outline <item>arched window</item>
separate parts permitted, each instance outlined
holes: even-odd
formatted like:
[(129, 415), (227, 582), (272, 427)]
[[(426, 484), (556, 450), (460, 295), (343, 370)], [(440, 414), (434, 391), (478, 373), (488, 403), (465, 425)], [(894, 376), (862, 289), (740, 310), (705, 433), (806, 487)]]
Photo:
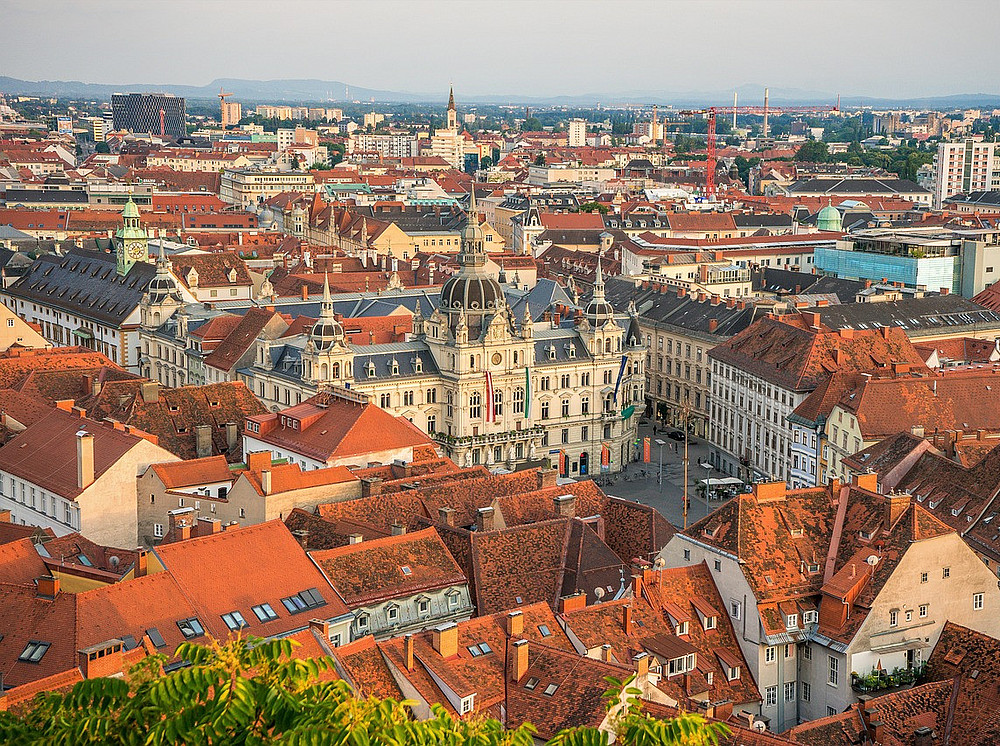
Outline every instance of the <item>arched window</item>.
[(604, 412), (609, 413), (613, 411), (614, 398), (612, 393), (610, 393), (605, 396), (604, 401)]
[(513, 405), (516, 412), (522, 412), (524, 408), (525, 391), (523, 387), (516, 387), (513, 392)]
[(478, 419), (482, 417), (482, 394), (475, 392), (470, 395), (469, 404), (469, 410), (470, 418), (474, 419)]
[(610, 338), (605, 341), (605, 352), (607, 353), (611, 353), (612, 351), (612, 341)]
[(328, 380), (328, 366), (325, 362), (320, 365), (320, 372), (322, 380)]
[(503, 392), (497, 389), (494, 393), (494, 409), (495, 415), (500, 416), (503, 412)]
[(332, 364), (332, 375), (333, 379), (340, 379), (340, 362), (336, 362)]

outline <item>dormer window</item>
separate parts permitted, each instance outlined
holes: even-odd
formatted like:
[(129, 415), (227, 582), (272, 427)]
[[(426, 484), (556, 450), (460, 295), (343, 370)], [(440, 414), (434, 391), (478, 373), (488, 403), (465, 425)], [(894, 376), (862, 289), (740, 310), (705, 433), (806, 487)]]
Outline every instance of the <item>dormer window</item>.
[(391, 362), (391, 375), (395, 376), (399, 376), (399, 364), (394, 358)]
[(678, 636), (682, 636), (687, 635), (689, 630), (687, 621), (683, 621), (678, 624), (675, 628), (675, 634)]
[(391, 623), (395, 623), (398, 619), (399, 614), (398, 607), (394, 606), (388, 606), (386, 612), (387, 620)]
[(418, 374), (422, 373), (422, 362), (419, 358), (415, 358), (413, 362), (414, 373)]
[(864, 540), (870, 540), (872, 535), (870, 531), (862, 530), (859, 533), (861, 539)]
[(474, 708), (474, 695), (470, 695), (470, 696), (462, 698), (461, 703), (461, 714), (467, 714), (472, 712)]
[(727, 678), (729, 681), (740, 680), (740, 667), (727, 667)]
[(356, 620), (356, 623), (359, 630), (366, 630), (369, 625), (369, 616), (363, 613), (358, 616)]
[(369, 362), (366, 368), (367, 376), (369, 378), (375, 378), (376, 372), (374, 363)]
[(704, 623), (703, 625), (705, 630), (709, 630), (716, 629), (717, 625), (717, 616), (709, 616), (704, 618)]
[(790, 614), (786, 616), (786, 629), (789, 630), (798, 629), (798, 614)]
[(690, 654), (669, 660), (668, 665), (668, 676), (682, 674), (694, 670), (696, 663), (697, 653)]

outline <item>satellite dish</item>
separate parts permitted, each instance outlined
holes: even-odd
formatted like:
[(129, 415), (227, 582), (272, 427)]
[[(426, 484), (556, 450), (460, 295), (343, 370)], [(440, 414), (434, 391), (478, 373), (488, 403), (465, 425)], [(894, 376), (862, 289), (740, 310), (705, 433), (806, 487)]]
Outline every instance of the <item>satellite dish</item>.
[(661, 569), (666, 565), (664, 557), (657, 557), (653, 564), (655, 568)]
[(877, 565), (880, 561), (878, 555), (870, 555), (866, 560), (867, 564), (873, 567)]
[(120, 559), (117, 555), (112, 555), (109, 559), (109, 563), (112, 568), (117, 568), (120, 563)]
[(603, 587), (598, 587), (594, 589), (594, 594), (599, 602), (603, 598), (606, 592)]
[(761, 720), (756, 720), (753, 724), (752, 728), (759, 732), (763, 732), (766, 731), (767, 726), (765, 722)]

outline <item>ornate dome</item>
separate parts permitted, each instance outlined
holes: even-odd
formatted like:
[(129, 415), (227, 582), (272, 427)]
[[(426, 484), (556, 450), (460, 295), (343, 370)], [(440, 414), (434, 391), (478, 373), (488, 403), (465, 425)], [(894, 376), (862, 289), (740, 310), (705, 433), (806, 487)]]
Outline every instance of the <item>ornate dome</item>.
[(328, 276), (325, 275), (323, 297), (320, 315), (310, 332), (309, 339), (316, 351), (325, 351), (343, 343), (344, 335), (343, 328), (334, 315), (334, 309), (329, 287)]
[(487, 323), (486, 317), (493, 315), (505, 307), (506, 303), (501, 284), (484, 272), (487, 259), (484, 247), (484, 231), (479, 222), (474, 190), (470, 196), (467, 224), (463, 233), (462, 246), (458, 258), (460, 270), (445, 282), (440, 297), (440, 308), (449, 315), (449, 325), (453, 334), (458, 323), (459, 314), (464, 311), (470, 334), (470, 339), (478, 338)]
[(151, 304), (159, 304), (169, 301), (182, 303), (183, 299), (176, 279), (171, 270), (171, 265), (165, 254), (164, 241), (160, 239), (159, 255), (156, 265), (156, 273), (147, 288), (148, 299)]
[(603, 275), (601, 264), (601, 256), (598, 254), (598, 259), (595, 278), (593, 295), (585, 310), (585, 316), (592, 327), (602, 327), (606, 322), (614, 317), (614, 310), (610, 303), (606, 301), (605, 297)]

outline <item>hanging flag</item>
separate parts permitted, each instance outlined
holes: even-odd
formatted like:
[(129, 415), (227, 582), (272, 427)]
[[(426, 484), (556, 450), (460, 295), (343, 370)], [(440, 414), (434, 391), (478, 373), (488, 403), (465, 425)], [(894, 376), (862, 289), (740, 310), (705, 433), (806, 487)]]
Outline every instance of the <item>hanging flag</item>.
[(614, 392), (614, 402), (617, 403), (618, 401), (619, 390), (623, 379), (627, 364), (627, 356), (623, 354), (621, 361), (620, 368), (616, 382)]
[(645, 463), (649, 463), (651, 458), (650, 452), (651, 452), (651, 437), (643, 437), (643, 459)]
[(607, 443), (602, 443), (601, 458), (601, 468), (602, 472), (609, 471), (610, 467), (611, 453)]
[(559, 450), (559, 467), (560, 475), (564, 477), (568, 477), (568, 458), (565, 450)]
[(524, 417), (529, 420), (531, 416), (531, 399), (532, 395), (531, 390), (530, 371), (530, 367), (525, 367), (525, 387), (524, 410)]
[(494, 392), (491, 372), (487, 371), (485, 374), (486, 378), (486, 422), (495, 422)]

